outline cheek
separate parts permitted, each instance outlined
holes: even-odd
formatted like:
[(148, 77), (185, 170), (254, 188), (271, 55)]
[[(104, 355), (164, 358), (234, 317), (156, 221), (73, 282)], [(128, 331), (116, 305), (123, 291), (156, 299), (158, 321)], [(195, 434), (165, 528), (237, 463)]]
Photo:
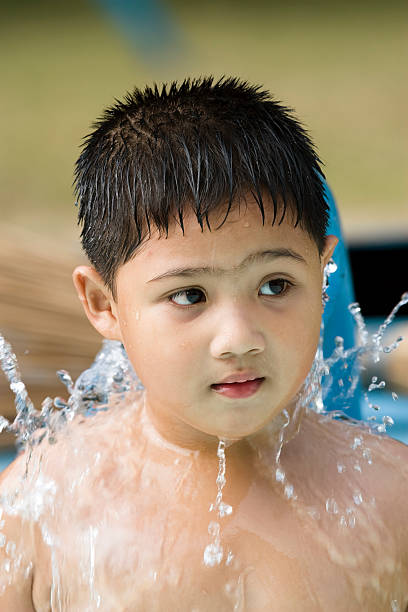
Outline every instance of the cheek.
[[(282, 320), (276, 321), (274, 327), (272, 334), (273, 351), (284, 368), (298, 368), (307, 374), (313, 361), (318, 345), (320, 333), (321, 316), (319, 303), (307, 307), (294, 309), (290, 316), (286, 317), (282, 317)], [(280, 353), (281, 359), (276, 354), (276, 352)]]
[(163, 386), (174, 386), (179, 384), (181, 377), (193, 369), (198, 362), (198, 345), (196, 339), (196, 334), (192, 329), (192, 337), (185, 333), (181, 335), (177, 327), (166, 324), (166, 317), (159, 317), (149, 316), (142, 311), (137, 319), (131, 312), (122, 312), (120, 316), (123, 342), (129, 358), (135, 371), (145, 386), (156, 385), (161, 382)]

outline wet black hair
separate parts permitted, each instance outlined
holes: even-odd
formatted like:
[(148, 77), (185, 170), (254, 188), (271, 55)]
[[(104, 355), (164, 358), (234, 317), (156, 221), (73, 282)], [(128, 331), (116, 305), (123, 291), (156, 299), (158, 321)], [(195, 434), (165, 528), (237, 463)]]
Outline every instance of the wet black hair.
[(208, 214), (227, 205), (224, 223), (233, 204), (250, 191), (255, 198), (265, 222), (264, 202), (266, 194), (273, 209), (273, 224), (282, 222), (288, 206), (294, 213), (294, 222), (307, 231), (322, 253), (328, 218), (328, 208), (324, 198), (323, 175), (313, 143), (290, 109), (273, 99), (268, 91), (235, 78), (220, 78), (207, 77), (135, 90), (104, 111), (102, 117), (93, 124), (93, 131), (87, 136), (75, 170), (75, 191), (79, 205), (79, 221), (82, 225), (82, 245), (89, 259), (115, 297), (115, 275), (119, 267), (134, 256), (138, 248), (151, 233), (151, 227), (168, 234), (169, 223), (176, 221), (184, 231), (182, 211), (193, 210), (202, 229), (205, 223), (211, 231)]

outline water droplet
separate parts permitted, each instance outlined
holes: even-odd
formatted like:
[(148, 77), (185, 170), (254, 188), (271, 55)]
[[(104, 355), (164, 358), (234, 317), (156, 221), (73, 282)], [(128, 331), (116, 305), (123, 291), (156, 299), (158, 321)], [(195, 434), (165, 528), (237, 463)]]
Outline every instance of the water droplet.
[(337, 464), (337, 469), (338, 473), (344, 473), (346, 470), (346, 466), (342, 464), (338, 463)]
[(4, 417), (0, 415), (0, 433), (10, 425), (9, 421)]
[(228, 516), (232, 514), (232, 506), (224, 502), (220, 502), (218, 509), (219, 511), (219, 515), (221, 518), (225, 516)]
[(397, 393), (393, 392), (392, 393), (392, 398), (394, 401), (398, 400), (398, 396)]
[(358, 447), (362, 445), (362, 438), (360, 437), (355, 437), (353, 443), (351, 447), (354, 450), (358, 448)]
[(10, 388), (15, 394), (24, 392), (25, 390), (25, 386), (23, 382), (19, 381), (20, 382), (13, 382), (10, 384)]
[(285, 486), (284, 493), (286, 498), (289, 499), (293, 497), (293, 493), (294, 491), (293, 485), (290, 484), (286, 484)]
[(58, 409), (63, 409), (67, 407), (67, 403), (64, 399), (60, 397), (56, 397), (55, 399), (54, 397), (53, 403), (54, 407)]
[(368, 387), (368, 392), (370, 392), (374, 390), (381, 389), (385, 388), (386, 384), (385, 381), (379, 381), (381, 382), (377, 383), (377, 377), (373, 377), (371, 382), (369, 386)]
[(345, 348), (344, 347), (344, 339), (340, 336), (336, 336), (334, 339), (335, 344), (336, 348), (341, 349)]
[(363, 499), (362, 494), (358, 491), (356, 491), (353, 495), (353, 500), (356, 505), (360, 505), (363, 501)]
[(318, 520), (320, 518), (320, 514), (316, 508), (311, 507), (309, 508), (308, 509), (308, 513), (314, 520)]
[(230, 565), (232, 561), (234, 558), (234, 556), (232, 552), (230, 551), (229, 550), (226, 561), (226, 565)]
[[(229, 595), (235, 591), (236, 585), (233, 583), (235, 582), (230, 581), (225, 584), (225, 591), (227, 595)], [(196, 612), (199, 612), (198, 608), (197, 610), (196, 608)]]
[(217, 543), (211, 543), (205, 547), (203, 558), (204, 565), (208, 567), (213, 567), (220, 564), (223, 558), (223, 548)]
[(120, 370), (116, 371), (113, 376), (113, 381), (116, 383), (121, 383), (123, 380), (123, 372)]
[(30, 562), (25, 569), (24, 574), (24, 578), (27, 579), (28, 579), (31, 573), (32, 569), (32, 563)]
[(362, 472), (361, 465), (360, 467), (359, 463), (356, 463), (353, 467), (355, 471), (357, 471), (361, 473)]
[(391, 353), (392, 352), (396, 349), (397, 349), (399, 344), (403, 341), (403, 337), (401, 336), (399, 336), (391, 345), (383, 347), (383, 352), (387, 354)]
[(348, 526), (352, 528), (354, 528), (356, 523), (356, 518), (354, 514), (353, 515), (349, 515), (348, 520)]
[(14, 554), (15, 556), (16, 546), (15, 542), (11, 541), (8, 541), (6, 547), (6, 554), (13, 558)]
[(226, 480), (223, 474), (221, 474), (217, 476), (216, 483), (219, 487), (223, 488), (225, 485), (226, 484)]
[(391, 603), (391, 612), (401, 612), (401, 609), (397, 600), (392, 600)]
[(277, 468), (275, 474), (276, 481), (281, 482), (283, 483), (285, 479), (285, 475), (284, 471), (279, 468)]
[(326, 511), (330, 514), (338, 514), (338, 506), (336, 501), (332, 498), (328, 498), (326, 501)]
[(371, 465), (372, 463), (372, 458), (371, 451), (369, 448), (365, 448), (363, 451), (363, 456), (365, 460), (366, 458), (367, 463)]
[(57, 375), (60, 380), (66, 387), (69, 393), (72, 394), (74, 390), (74, 384), (70, 375), (68, 371), (64, 370), (57, 370)]
[(326, 265), (327, 271), (330, 275), (331, 274), (337, 271), (338, 267), (336, 263), (331, 259)]

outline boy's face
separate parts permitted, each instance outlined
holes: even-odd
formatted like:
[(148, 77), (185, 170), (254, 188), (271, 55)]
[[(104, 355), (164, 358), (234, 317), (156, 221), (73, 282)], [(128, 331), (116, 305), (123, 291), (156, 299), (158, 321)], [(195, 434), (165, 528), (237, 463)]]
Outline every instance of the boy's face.
[[(293, 226), (292, 216), (288, 213), (281, 225), (271, 225), (271, 211), (266, 210), (265, 226), (254, 198), (247, 197), (247, 207), (233, 208), (221, 229), (214, 230), (224, 217), (222, 213), (210, 216), (211, 232), (206, 228), (202, 232), (194, 213), (185, 216), (185, 236), (177, 224), (169, 228), (168, 238), (153, 234), (133, 259), (121, 267), (117, 274), (117, 301), (111, 303), (116, 329), (115, 337), (123, 342), (130, 361), (146, 389), (146, 404), (155, 423), (166, 437), (186, 446), (213, 436), (238, 439), (258, 431), (293, 401), (309, 371), (317, 349), (322, 311), (322, 286), (323, 270), (338, 239), (328, 236), (325, 252), (320, 257), (316, 245), (306, 232)], [(264, 378), (256, 391), (248, 384), (225, 387), (231, 397), (214, 389), (213, 385), (240, 371), (252, 378)], [(171, 271), (190, 268), (204, 268), (184, 275)], [(250, 260), (250, 256), (268, 251), (269, 255)], [(221, 270), (211, 274), (212, 268)]]

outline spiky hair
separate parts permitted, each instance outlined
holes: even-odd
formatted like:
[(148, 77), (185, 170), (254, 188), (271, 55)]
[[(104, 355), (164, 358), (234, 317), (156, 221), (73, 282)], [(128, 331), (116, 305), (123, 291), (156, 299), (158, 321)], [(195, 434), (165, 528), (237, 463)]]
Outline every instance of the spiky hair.
[(299, 224), (312, 236), (321, 252), (327, 225), (328, 211), (323, 192), (321, 163), (305, 130), (293, 115), (292, 111), (273, 99), (267, 91), (234, 78), (222, 78), (217, 81), (209, 77), (158, 86), (136, 89), (104, 111), (102, 117), (93, 124), (93, 131), (87, 136), (75, 169), (75, 190), (79, 204), (79, 222), (83, 224), (81, 236), (83, 247), (89, 258), (115, 296), (115, 276), (117, 269), (134, 255), (139, 245), (150, 235), (152, 226), (167, 235), (170, 222), (176, 221), (184, 231), (183, 212), (188, 208), (193, 210), (202, 229), (205, 222), (210, 230), (208, 215), (228, 203), (224, 223), (234, 202), (249, 192), (254, 195), (264, 219), (265, 193), (273, 210), (273, 224), (282, 222), (288, 205), (295, 212), (295, 225)]

